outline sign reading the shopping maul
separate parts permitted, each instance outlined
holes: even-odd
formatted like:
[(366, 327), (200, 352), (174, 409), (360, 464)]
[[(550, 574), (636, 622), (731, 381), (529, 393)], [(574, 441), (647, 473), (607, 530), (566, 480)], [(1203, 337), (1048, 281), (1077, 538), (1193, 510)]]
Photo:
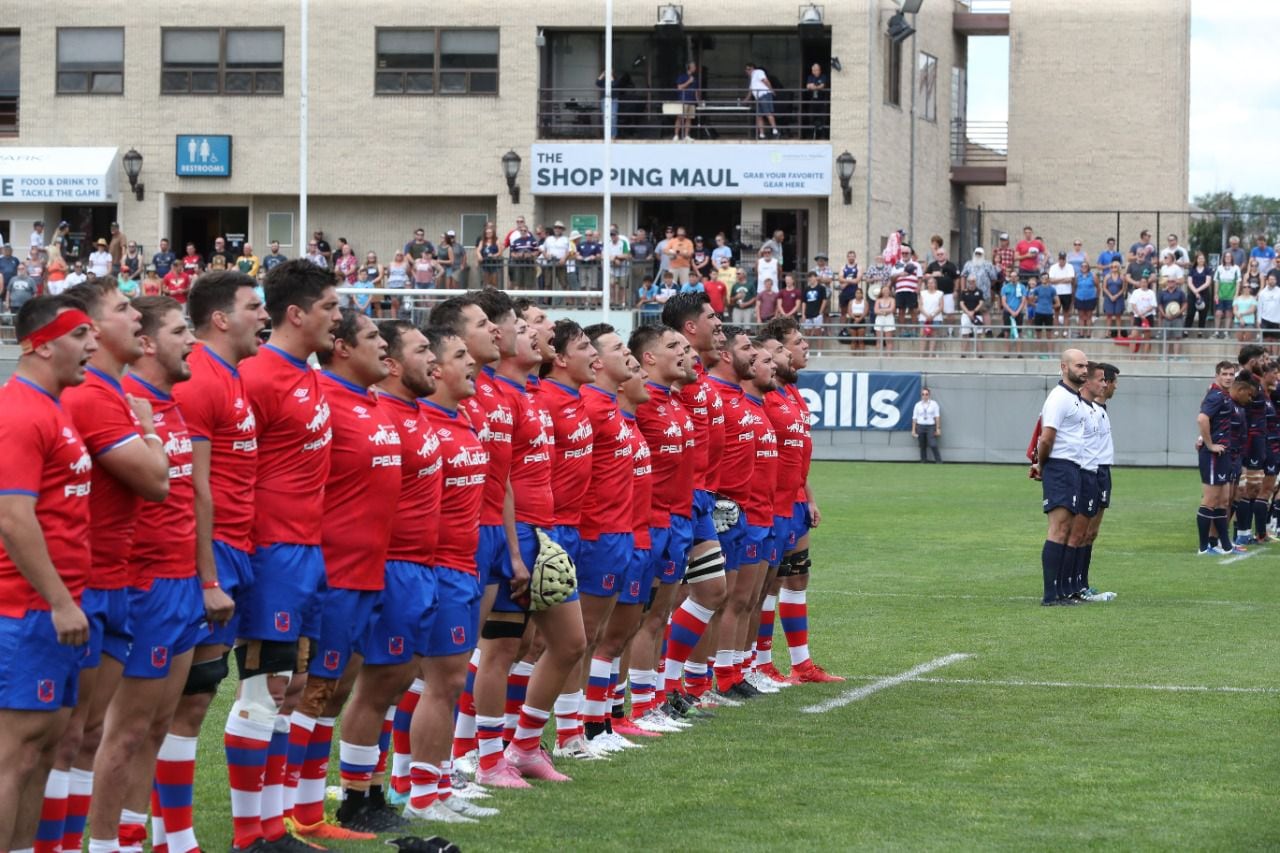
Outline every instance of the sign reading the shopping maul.
[[(631, 196), (828, 196), (832, 191), (832, 147), (820, 144), (758, 144), (620, 144), (610, 146), (611, 189), (615, 193)], [(604, 191), (603, 145), (599, 143), (539, 144), (532, 146), (531, 192), (542, 195), (573, 195), (596, 194)]]
[(175, 174), (180, 177), (231, 177), (231, 161), (232, 139), (231, 135), (197, 135), (178, 135), (176, 139), (175, 160)]
[(918, 373), (832, 371), (808, 370), (800, 373), (797, 383), (801, 394), (809, 408), (811, 428), (815, 430), (911, 430), (911, 413), (920, 398), (923, 377)]

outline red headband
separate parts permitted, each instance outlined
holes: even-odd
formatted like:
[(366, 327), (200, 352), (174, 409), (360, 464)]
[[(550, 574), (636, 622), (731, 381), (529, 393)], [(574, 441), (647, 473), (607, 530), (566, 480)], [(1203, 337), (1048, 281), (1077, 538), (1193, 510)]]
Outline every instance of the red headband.
[(23, 355), (33, 352), (35, 348), (65, 335), (82, 325), (93, 326), (93, 322), (88, 315), (77, 309), (71, 309), (57, 314), (53, 319), (24, 338), (20, 342)]

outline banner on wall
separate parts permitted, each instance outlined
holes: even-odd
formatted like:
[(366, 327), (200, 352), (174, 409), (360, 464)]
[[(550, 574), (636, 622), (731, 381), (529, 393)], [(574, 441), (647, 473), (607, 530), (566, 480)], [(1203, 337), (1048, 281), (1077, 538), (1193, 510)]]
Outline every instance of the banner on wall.
[[(828, 144), (777, 144), (761, 142), (740, 144), (722, 143), (708, 145), (670, 144), (617, 144), (611, 146), (611, 191), (630, 196), (828, 196), (832, 191), (832, 147)], [(603, 145), (599, 143), (570, 144), (536, 144), (532, 146), (531, 189), (535, 195), (590, 195), (604, 192)]]
[(923, 376), (919, 373), (836, 371), (805, 370), (799, 376), (797, 385), (811, 412), (810, 422), (812, 430), (910, 430), (913, 407), (920, 399)]
[(0, 148), (0, 202), (61, 202), (65, 203), (110, 202), (116, 200), (116, 148), (106, 147), (84, 148), (77, 147), (23, 148)]

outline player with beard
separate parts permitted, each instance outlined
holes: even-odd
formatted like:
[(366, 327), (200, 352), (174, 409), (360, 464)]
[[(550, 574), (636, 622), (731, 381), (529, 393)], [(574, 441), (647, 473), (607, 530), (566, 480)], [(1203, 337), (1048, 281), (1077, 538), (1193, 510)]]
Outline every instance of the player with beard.
[(633, 377), (631, 353), (613, 326), (598, 323), (584, 330), (599, 358), (594, 382), (581, 387), (582, 402), (593, 430), (592, 472), (581, 516), (582, 549), (576, 568), (587, 641), (584, 663), (585, 698), (581, 710), (586, 737), (593, 748), (616, 752), (636, 745), (612, 733), (608, 704), (614, 653), (600, 653), (598, 648), (610, 621), (635, 550), (632, 510), (634, 471), (634, 417), (628, 422), (619, 403), (620, 387)]
[[(362, 663), (364, 644), (385, 586), (385, 563), (401, 482), (401, 442), (390, 412), (380, 405), (370, 386), (386, 378), (385, 343), (371, 319), (351, 309), (342, 309), (331, 350), (318, 353), (320, 390), (329, 407), (332, 433), (329, 473), (324, 485), (323, 516), (343, 522), (325, 524), (322, 534), (325, 580), (320, 596), (320, 631), (311, 658), (306, 686), (291, 719), (288, 777), (299, 776), (292, 811), (293, 830), (302, 837), (339, 840), (372, 840), (376, 831), (363, 830), (372, 820), (355, 821), (352, 814), (343, 826), (324, 821), (325, 790), (333, 727)], [(400, 828), (402, 820), (377, 824), (384, 829)]]
[(21, 347), (15, 374), (0, 390), (0, 432), (6, 452), (0, 462), (0, 633), (11, 656), (0, 676), (0, 849), (58, 851), (62, 841), (62, 820), (52, 820), (51, 805), (65, 819), (68, 778), (66, 771), (51, 771), (55, 750), (76, 704), (81, 661), (91, 628), (80, 602), (92, 569), (89, 539), (92, 458), (59, 400), (65, 390), (84, 382), (88, 362), (99, 347), (92, 320), (71, 296), (34, 296), (18, 311), (14, 328)]
[(198, 640), (184, 692), (157, 759), (158, 806), (153, 802), (153, 828), (160, 817), (172, 853), (185, 853), (198, 848), (192, 821), (197, 741), (210, 704), (228, 670), (228, 659), (238, 626), (237, 603), (242, 601), (251, 580), (249, 553), (252, 547), (253, 499), (257, 465), (257, 427), (236, 365), (258, 351), (258, 335), (269, 319), (252, 278), (237, 271), (205, 273), (191, 291), (186, 308), (198, 341), (186, 361), (192, 377), (174, 387), (172, 395), (182, 413), (191, 439), (196, 554), (195, 561), (211, 631)]
[[(169, 460), (169, 494), (165, 502), (141, 504), (131, 556), (130, 621), (135, 634), (120, 687), (108, 707), (102, 742), (95, 762), (96, 791), (90, 808), (91, 845), (127, 847), (140, 845), (146, 833), (145, 817), (151, 798), (156, 757), (186, 682), (197, 640), (208, 633), (204, 600), (195, 565), (194, 491), (191, 482), (191, 442), (183, 416), (172, 395), (174, 387), (191, 376), (186, 362), (194, 342), (180, 303), (166, 296), (136, 299), (132, 306), (140, 313), (143, 354), (121, 383), (126, 393), (152, 404), (153, 424)], [(178, 825), (173, 849), (186, 853), (194, 841), (194, 833)]]
[[(92, 793), (94, 761), (107, 708), (119, 684), (132, 639), (129, 611), (130, 558), (141, 501), (163, 501), (168, 493), (169, 464), (162, 441), (153, 428), (150, 403), (127, 395), (120, 383), (126, 368), (142, 356), (140, 316), (111, 279), (100, 283), (78, 285), (66, 291), (96, 323), (99, 346), (88, 364), (85, 382), (64, 392), (62, 403), (94, 460), (90, 506), (90, 545), (94, 563), (82, 606), (92, 628), (88, 653), (83, 660), (78, 702), (60, 744), (55, 769), (70, 772), (62, 842), (64, 849), (80, 849)], [(51, 803), (51, 823), (58, 823), (58, 803)], [(53, 826), (44, 831), (52, 838)]]
[(450, 329), (432, 328), (425, 332), (439, 365), (435, 390), (421, 406), (439, 442), (443, 477), (436, 554), (437, 606), (423, 663), (424, 692), (412, 716), (411, 731), (410, 799), (403, 812), (406, 818), (468, 823), (474, 819), (458, 813), (439, 799), (449, 786), (444, 766), (450, 760), (454, 709), (465, 682), (468, 662), (478, 639), (482, 590), (475, 558), (479, 541), (479, 522), (489, 457), (461, 403), (475, 393), (476, 364), (464, 340)]
[(734, 655), (735, 675), (762, 693), (777, 693), (781, 689), (767, 680), (749, 678), (752, 646), (758, 633), (760, 609), (766, 586), (779, 563), (780, 553), (777, 547), (775, 529), (776, 496), (779, 489), (779, 439), (767, 410), (767, 397), (777, 389), (776, 368), (772, 353), (765, 348), (763, 338), (753, 338), (752, 342), (755, 352), (750, 379), (744, 387), (746, 401), (758, 406), (764, 422), (757, 432), (755, 468), (752, 487), (745, 510), (749, 527), (757, 525), (765, 529), (756, 564), (752, 566), (746, 562), (750, 555), (745, 555), (739, 570), (738, 584), (749, 586), (748, 610), (738, 623), (739, 642)]
[(1199, 554), (1229, 554), (1235, 549), (1230, 539), (1228, 517), (1233, 470), (1232, 457), (1233, 423), (1238, 417), (1238, 408), (1230, 392), (1235, 372), (1235, 363), (1221, 360), (1216, 366), (1215, 378), (1202, 401), (1197, 419), (1199, 438), (1197, 443), (1202, 489), (1202, 501), (1197, 513), (1197, 524), (1199, 535)]
[(328, 477), (332, 435), (329, 406), (319, 384), (319, 374), (306, 361), (314, 353), (332, 351), (334, 330), (341, 317), (332, 274), (303, 259), (280, 263), (266, 275), (266, 306), (273, 329), (258, 353), (243, 360), (238, 367), (257, 428), (258, 460), (254, 490), (251, 568), (252, 581), (242, 600), (235, 652), (240, 679), (239, 694), (229, 713), (224, 736), (232, 806), (234, 850), (277, 841), (276, 849), (306, 850), (306, 846), (286, 832), (283, 816), (291, 712), (304, 687), (313, 642), (321, 636), (318, 606), (325, 579), (322, 539), (325, 482)]

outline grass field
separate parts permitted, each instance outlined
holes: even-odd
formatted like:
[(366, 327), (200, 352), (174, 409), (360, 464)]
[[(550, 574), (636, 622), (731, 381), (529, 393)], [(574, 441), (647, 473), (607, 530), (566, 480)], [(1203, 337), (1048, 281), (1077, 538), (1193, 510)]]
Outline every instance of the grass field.
[[(1193, 471), (1124, 469), (1114, 473), (1115, 500), (1094, 553), (1092, 585), (1119, 593), (1115, 602), (1068, 608), (1041, 608), (1039, 555), (1044, 533), (1038, 488), (1020, 467), (825, 463), (812, 472), (825, 521), (813, 538), (814, 575), (810, 596), (811, 645), (816, 660), (849, 683), (795, 687), (606, 762), (567, 766), (575, 783), (497, 794), (488, 801), (504, 813), (481, 824), (422, 830), (447, 835), (466, 851), (627, 850), (1045, 849), (1071, 847), (1243, 850), (1280, 846), (1280, 546), (1256, 549), (1245, 559), (1197, 557), (1194, 522), (1198, 483)], [(195, 822), (204, 850), (226, 850), (231, 830), (220, 734), (231, 686), (228, 681), (201, 740)], [(803, 709), (948, 655), (969, 656), (821, 714)], [(786, 662), (780, 629), (774, 655)]]

